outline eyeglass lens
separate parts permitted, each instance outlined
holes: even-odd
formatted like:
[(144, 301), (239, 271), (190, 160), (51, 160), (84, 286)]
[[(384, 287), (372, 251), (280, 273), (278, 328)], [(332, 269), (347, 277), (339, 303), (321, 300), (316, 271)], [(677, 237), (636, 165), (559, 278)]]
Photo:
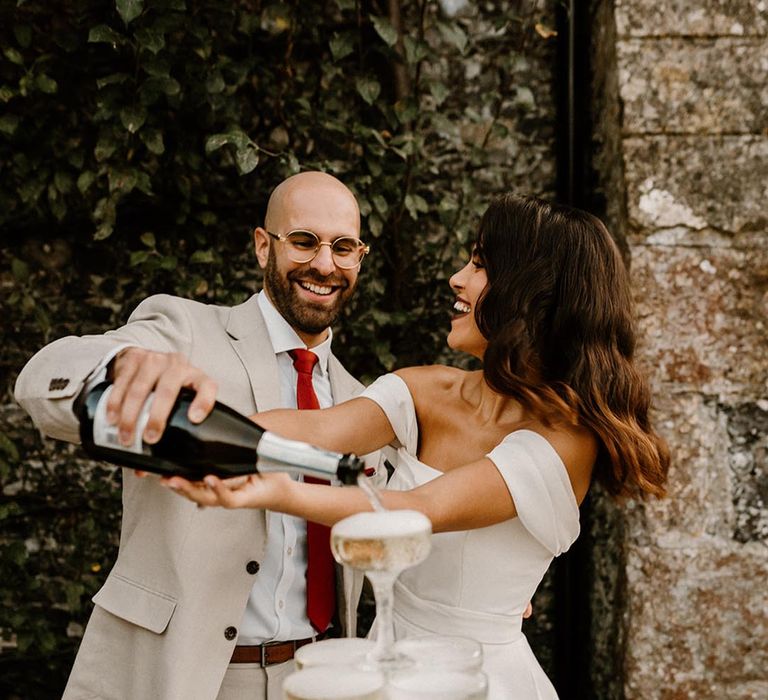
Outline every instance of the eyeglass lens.
[[(289, 247), (292, 259), (296, 262), (303, 263), (311, 261), (319, 250), (322, 244), (318, 237), (310, 231), (293, 231), (285, 236), (285, 240)], [(339, 267), (353, 267), (359, 263), (362, 258), (364, 246), (358, 239), (351, 237), (341, 237), (333, 241), (330, 245), (333, 258)]]

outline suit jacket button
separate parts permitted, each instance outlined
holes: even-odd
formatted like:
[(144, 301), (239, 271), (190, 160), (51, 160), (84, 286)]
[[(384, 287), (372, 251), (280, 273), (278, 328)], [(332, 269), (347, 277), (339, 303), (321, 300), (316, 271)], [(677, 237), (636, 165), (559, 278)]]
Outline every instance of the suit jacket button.
[(246, 566), (246, 570), (249, 574), (253, 575), (257, 573), (260, 569), (260, 565), (257, 561), (253, 561), (253, 560), (248, 562)]
[(225, 639), (230, 640), (230, 641), (236, 638), (237, 634), (237, 630), (234, 626), (230, 626), (225, 629), (224, 633)]

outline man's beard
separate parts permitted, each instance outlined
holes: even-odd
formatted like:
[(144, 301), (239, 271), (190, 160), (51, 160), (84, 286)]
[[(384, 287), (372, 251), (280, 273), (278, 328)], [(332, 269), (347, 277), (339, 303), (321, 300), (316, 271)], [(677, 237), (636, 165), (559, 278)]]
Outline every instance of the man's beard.
[[(271, 249), (265, 270), (265, 285), (276, 308), (293, 328), (304, 333), (316, 335), (335, 323), (345, 303), (352, 295), (356, 285), (351, 283), (345, 278), (332, 275), (323, 277), (310, 268), (304, 269), (296, 269), (283, 276), (278, 271), (273, 249)], [(299, 297), (298, 293), (292, 283), (301, 281), (322, 285), (332, 285), (341, 287), (333, 305), (315, 305)]]

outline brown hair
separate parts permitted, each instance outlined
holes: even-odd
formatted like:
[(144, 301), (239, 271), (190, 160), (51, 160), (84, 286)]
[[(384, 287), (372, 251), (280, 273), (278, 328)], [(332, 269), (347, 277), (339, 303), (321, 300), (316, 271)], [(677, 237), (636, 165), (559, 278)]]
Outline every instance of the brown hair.
[(484, 380), (497, 392), (512, 396), (547, 422), (565, 420), (588, 427), (598, 437), (601, 447), (594, 474), (613, 496), (663, 495), (670, 460), (666, 444), (654, 431), (649, 420), (650, 390), (633, 362), (635, 340), (628, 273), (616, 245), (601, 221), (585, 211), (510, 194), (495, 198), (483, 216), (475, 247), (487, 270), (488, 282), (475, 313), (478, 326), (489, 342), (484, 358)]

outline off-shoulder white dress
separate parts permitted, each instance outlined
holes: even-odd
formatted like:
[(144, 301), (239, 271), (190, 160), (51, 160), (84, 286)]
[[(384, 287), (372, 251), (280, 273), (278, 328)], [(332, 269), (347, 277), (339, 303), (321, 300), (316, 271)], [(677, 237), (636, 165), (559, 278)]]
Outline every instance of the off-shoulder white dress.
[[(489, 700), (556, 700), (556, 692), (531, 650), (521, 630), (522, 614), (553, 558), (567, 550), (579, 534), (579, 509), (564, 464), (546, 438), (527, 429), (510, 433), (488, 456), (498, 468), (513, 498), (519, 516), (491, 527), (433, 535), (431, 553), (425, 562), (403, 573), (396, 584), (394, 614), (396, 639), (427, 634), (458, 635), (473, 638), (483, 644), (484, 670), (489, 676)], [(418, 429), (414, 404), (407, 385), (397, 375), (391, 374), (379, 378), (361, 394), (374, 401), (385, 411), (400, 444), (397, 469), (387, 488), (403, 490), (428, 482), (442, 473), (417, 460)]]

